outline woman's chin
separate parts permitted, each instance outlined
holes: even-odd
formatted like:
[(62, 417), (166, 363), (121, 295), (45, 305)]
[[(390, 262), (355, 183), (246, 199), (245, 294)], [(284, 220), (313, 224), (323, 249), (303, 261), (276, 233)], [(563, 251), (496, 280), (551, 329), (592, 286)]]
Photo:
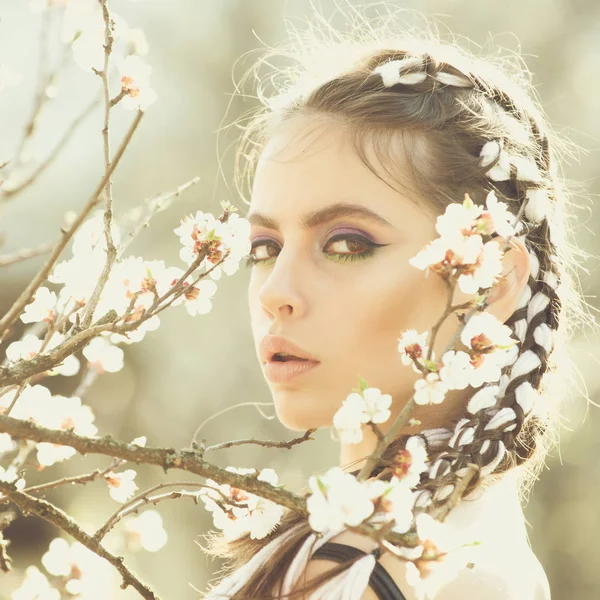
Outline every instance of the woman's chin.
[(327, 427), (331, 426), (333, 415), (327, 415), (318, 413), (314, 407), (309, 407), (305, 405), (299, 407), (298, 404), (291, 405), (287, 402), (280, 402), (275, 399), (275, 408), (277, 416), (282, 425), (293, 431), (305, 431), (309, 429), (313, 429)]

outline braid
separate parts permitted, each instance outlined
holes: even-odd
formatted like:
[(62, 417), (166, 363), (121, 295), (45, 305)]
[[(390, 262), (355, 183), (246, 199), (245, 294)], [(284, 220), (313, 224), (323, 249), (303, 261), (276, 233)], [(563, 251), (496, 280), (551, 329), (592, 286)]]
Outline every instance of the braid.
[[(473, 90), (498, 112), (501, 122), (513, 129), (515, 120), (521, 128), (526, 127), (529, 138), (523, 146), (532, 149), (533, 157), (510, 156), (504, 151), (504, 139), (486, 141), (480, 149), (480, 166), (485, 168), (486, 174), (514, 210), (518, 207), (520, 219), (516, 226), (515, 235), (523, 242), (529, 253), (531, 272), (518, 308), (506, 322), (520, 342), (508, 356), (498, 384), (486, 384), (473, 395), (467, 406), (467, 415), (458, 422), (441, 450), (433, 451), (428, 447), (432, 460), (426, 480), (421, 482), (417, 506), (424, 507), (432, 502), (441, 503), (450, 496), (458, 479), (468, 464), (475, 464), (479, 469), (464, 492), (466, 496), (483, 477), (523, 463), (534, 454), (538, 434), (545, 432), (545, 422), (534, 414), (541, 380), (548, 367), (548, 358), (553, 348), (561, 305), (557, 292), (561, 275), (554, 259), (547, 212), (549, 187), (543, 181), (551, 179), (552, 164), (548, 141), (536, 119), (526, 108), (519, 107), (506, 93), (468, 72), (463, 72), (455, 66), (435, 61), (429, 54), (414, 56), (404, 53), (400, 58), (388, 61), (375, 67), (372, 72), (379, 75), (386, 89), (430, 93), (440, 86), (459, 88), (458, 96), (466, 89)], [(386, 456), (398, 449), (395, 445)], [(426, 443), (431, 441), (424, 432)]]

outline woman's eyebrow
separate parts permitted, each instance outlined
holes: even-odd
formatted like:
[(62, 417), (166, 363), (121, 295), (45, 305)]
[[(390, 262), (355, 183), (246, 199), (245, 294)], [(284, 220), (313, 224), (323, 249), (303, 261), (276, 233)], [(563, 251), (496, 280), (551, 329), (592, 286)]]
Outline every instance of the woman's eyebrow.
[[(302, 228), (306, 230), (311, 229), (337, 218), (344, 217), (358, 217), (372, 221), (378, 224), (393, 227), (393, 225), (381, 216), (366, 207), (362, 205), (346, 203), (343, 202), (330, 205), (322, 209), (307, 213), (302, 217), (301, 224)], [(280, 225), (275, 219), (263, 213), (252, 211), (246, 217), (251, 224), (261, 226), (280, 232)]]

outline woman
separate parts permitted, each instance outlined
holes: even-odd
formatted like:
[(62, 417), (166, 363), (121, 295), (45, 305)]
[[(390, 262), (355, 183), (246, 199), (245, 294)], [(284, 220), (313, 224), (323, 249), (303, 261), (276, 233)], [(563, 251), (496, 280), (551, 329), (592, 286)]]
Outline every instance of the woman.
[[(294, 431), (333, 426), (340, 404), (360, 377), (392, 397), (391, 418), (379, 426), (385, 434), (413, 394), (419, 374), (401, 363), (399, 336), (407, 330), (431, 331), (448, 303), (445, 280), (408, 262), (436, 236), (436, 220), (451, 202), (461, 202), (466, 192), (476, 205), (484, 205), (492, 190), (520, 221), (503, 257), (501, 281), (491, 290), (485, 310), (510, 328), (518, 342), (496, 385), (485, 385), (486, 401), (469, 385), (449, 390), (443, 402), (418, 406), (410, 423), (383, 453), (388, 466), (400, 455), (409, 436), (422, 436), (431, 462), (419, 482), (419, 507), (442, 506), (453, 493), (460, 468), (474, 463), (479, 470), (445, 521), (482, 542), (475, 564), (435, 590), (436, 600), (545, 600), (551, 597), (546, 574), (529, 546), (519, 497), (524, 485), (531, 481), (548, 449), (556, 418), (548, 382), (560, 382), (553, 368), (566, 325), (583, 314), (582, 301), (568, 272), (574, 264), (574, 249), (564, 238), (567, 192), (557, 173), (559, 144), (524, 80), (431, 35), (409, 36), (392, 27), (393, 35), (371, 29), (366, 40), (314, 43), (307, 54), (294, 47), (305, 67), (301, 74), (266, 105), (247, 128), (241, 153), (253, 178), (250, 212), (252, 249), (248, 261), (252, 269), (248, 295), (255, 346), (281, 422)], [(392, 552), (375, 552), (377, 563), (366, 585), (351, 584), (349, 567), (378, 546), (370, 537), (346, 530), (315, 545), (315, 536), (305, 519), (288, 515), (274, 532), (261, 541), (244, 536), (224, 546), (214, 543), (211, 552), (231, 559), (229, 575), (207, 597), (258, 598), (280, 597), (417, 599), (406, 563)], [(340, 467), (357, 475), (378, 442), (374, 431), (365, 425), (358, 440), (340, 440)], [(458, 319), (446, 319), (435, 336), (434, 356), (440, 356), (457, 330)], [(476, 297), (457, 288), (451, 303), (457, 306)], [(565, 357), (561, 355), (561, 376), (566, 378)], [(370, 472), (373, 478), (382, 473), (381, 465)]]

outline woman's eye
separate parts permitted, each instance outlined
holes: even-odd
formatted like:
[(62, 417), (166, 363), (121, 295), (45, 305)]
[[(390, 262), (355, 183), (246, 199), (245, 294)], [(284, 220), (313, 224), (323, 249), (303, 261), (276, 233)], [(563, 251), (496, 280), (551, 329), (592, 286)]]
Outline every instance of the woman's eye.
[[(377, 247), (383, 246), (385, 244), (377, 244), (361, 236), (353, 234), (340, 234), (329, 239), (324, 248), (324, 250), (330, 246), (334, 246), (341, 250), (347, 250), (340, 252), (324, 252), (327, 256), (342, 262), (364, 258), (372, 255)], [(274, 242), (265, 240), (258, 240), (253, 243), (249, 254), (246, 260), (246, 266), (251, 266), (257, 264), (264, 263), (276, 256), (270, 255), (268, 248), (277, 248), (278, 246)], [(361, 247), (364, 249), (360, 252)]]

